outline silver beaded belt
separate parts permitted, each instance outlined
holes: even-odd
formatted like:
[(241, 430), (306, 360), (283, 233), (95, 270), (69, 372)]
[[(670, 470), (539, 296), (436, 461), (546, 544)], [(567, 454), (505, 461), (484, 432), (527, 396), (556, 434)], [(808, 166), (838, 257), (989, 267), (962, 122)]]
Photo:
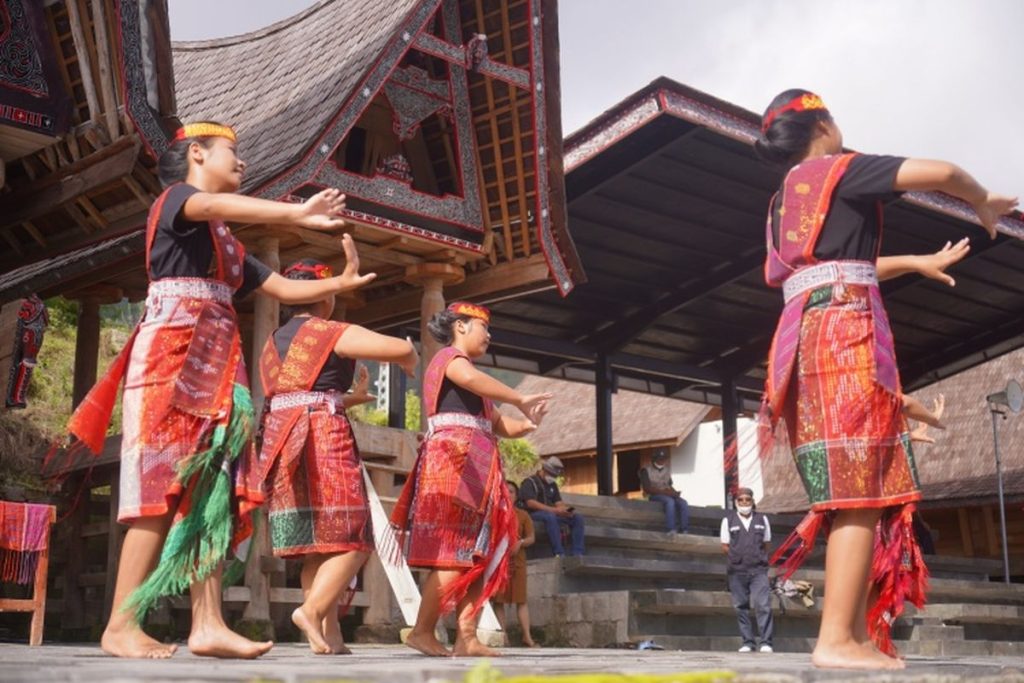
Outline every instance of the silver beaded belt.
[(227, 305), (231, 304), (233, 293), (233, 289), (225, 283), (213, 280), (197, 278), (168, 278), (149, 283), (147, 301), (163, 298), (186, 298), (210, 300)]
[(330, 414), (344, 413), (343, 395), (339, 392), (305, 391), (297, 391), (278, 394), (271, 398), (270, 407), (271, 412), (302, 406), (326, 405)]
[(862, 261), (832, 261), (801, 269), (786, 279), (783, 285), (784, 299), (786, 303), (807, 291), (830, 284), (837, 283), (871, 286), (878, 286), (876, 267), (873, 263)]
[(491, 421), (485, 418), (463, 413), (449, 412), (451, 413), (440, 413), (428, 418), (428, 434), (447, 427), (461, 427), (477, 429), (490, 433), (493, 431), (493, 425)]

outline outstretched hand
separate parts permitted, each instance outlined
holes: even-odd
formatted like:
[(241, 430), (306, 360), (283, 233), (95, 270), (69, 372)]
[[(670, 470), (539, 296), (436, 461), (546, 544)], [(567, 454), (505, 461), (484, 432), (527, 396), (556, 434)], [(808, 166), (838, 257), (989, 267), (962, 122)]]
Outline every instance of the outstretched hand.
[(361, 275), (359, 274), (360, 262), (358, 252), (354, 241), (349, 233), (342, 236), (342, 244), (346, 260), (345, 268), (341, 274), (333, 278), (336, 282), (336, 294), (357, 289), (373, 281), (377, 275), (373, 272)]
[(339, 215), (345, 207), (346, 196), (337, 189), (333, 188), (328, 188), (312, 196), (301, 205), (300, 216), (298, 222), (300, 226), (311, 229), (328, 231), (342, 229), (346, 223)]
[(533, 413), (537, 410), (538, 405), (552, 398), (554, 394), (548, 393), (542, 393), (540, 394), (533, 394), (523, 395), (517, 406), (522, 413), (536, 425), (540, 422), (533, 418)]
[(914, 442), (934, 444), (936, 439), (929, 435), (929, 427), (933, 426), (939, 429), (945, 429), (944, 425), (941, 421), (945, 404), (944, 395), (941, 394), (934, 400), (931, 412), (934, 421), (932, 425), (924, 421), (920, 421), (915, 429), (910, 432), (910, 439)]
[(939, 250), (932, 254), (920, 257), (921, 263), (920, 274), (926, 277), (940, 281), (952, 287), (956, 284), (954, 278), (946, 273), (946, 269), (965, 258), (970, 250), (970, 239), (965, 237), (955, 244), (948, 242)]
[(369, 392), (370, 375), (367, 368), (364, 364), (360, 364), (356, 371), (356, 380), (352, 387), (351, 392), (352, 396), (359, 399), (364, 399), (368, 402), (377, 398)]
[(995, 239), (997, 233), (996, 226), (1000, 217), (1008, 213), (1018, 206), (1018, 198), (989, 192), (983, 200), (975, 204), (974, 208), (982, 225), (991, 238)]
[(420, 357), (411, 337), (407, 336), (406, 340), (409, 344), (411, 348), (411, 352), (406, 361), (399, 364), (405, 374), (410, 378), (416, 378), (416, 371), (420, 361)]

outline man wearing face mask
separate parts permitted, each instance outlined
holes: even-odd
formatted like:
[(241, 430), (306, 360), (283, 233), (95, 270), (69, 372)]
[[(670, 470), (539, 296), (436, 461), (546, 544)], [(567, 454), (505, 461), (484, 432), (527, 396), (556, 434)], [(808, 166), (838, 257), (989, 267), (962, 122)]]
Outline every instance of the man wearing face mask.
[(665, 514), (666, 530), (671, 537), (679, 533), (687, 533), (689, 517), (687, 500), (683, 499), (680, 492), (674, 489), (670, 469), (667, 465), (668, 457), (666, 450), (657, 450), (653, 455), (652, 464), (644, 467), (640, 473), (641, 485), (643, 490), (648, 496), (649, 500), (662, 503)]
[(546, 529), (554, 555), (561, 556), (566, 554), (562, 539), (562, 526), (569, 527), (571, 538), (571, 549), (568, 555), (584, 555), (584, 521), (582, 516), (575, 513), (574, 508), (562, 501), (556, 478), (563, 473), (564, 467), (559, 458), (553, 456), (544, 460), (538, 473), (524, 480), (520, 486), (519, 499), (528, 511), (535, 524)]
[(771, 604), (771, 591), (768, 576), (768, 562), (767, 545), (771, 539), (771, 532), (768, 520), (764, 515), (755, 511), (752, 490), (744, 487), (738, 489), (734, 497), (735, 509), (728, 511), (721, 524), (720, 535), (723, 550), (728, 556), (728, 582), (743, 643), (738, 652), (753, 652), (756, 646), (750, 615), (751, 605), (755, 611), (760, 639), (760, 653), (772, 653), (773, 619)]

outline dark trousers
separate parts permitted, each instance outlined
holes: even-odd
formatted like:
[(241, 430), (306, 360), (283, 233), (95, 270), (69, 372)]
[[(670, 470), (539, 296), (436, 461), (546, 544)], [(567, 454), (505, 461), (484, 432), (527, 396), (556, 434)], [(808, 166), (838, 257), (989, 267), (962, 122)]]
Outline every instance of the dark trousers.
[(651, 501), (662, 503), (664, 509), (665, 517), (666, 531), (673, 532), (671, 531), (686, 532), (688, 529), (688, 524), (689, 518), (687, 501), (680, 497), (656, 494), (648, 496)]
[(755, 646), (755, 640), (750, 613), (752, 606), (755, 612), (761, 645), (772, 645), (774, 625), (771, 604), (771, 593), (767, 571), (763, 570), (747, 573), (736, 573), (728, 575), (728, 582), (733, 604), (736, 611), (740, 633), (744, 645)]
[(554, 554), (560, 556), (565, 554), (565, 549), (562, 542), (561, 531), (561, 526), (565, 524), (570, 530), (572, 548), (569, 555), (584, 555), (584, 521), (581, 515), (575, 514), (569, 517), (562, 517), (547, 511), (531, 511), (530, 515), (535, 523), (543, 526), (546, 530)]

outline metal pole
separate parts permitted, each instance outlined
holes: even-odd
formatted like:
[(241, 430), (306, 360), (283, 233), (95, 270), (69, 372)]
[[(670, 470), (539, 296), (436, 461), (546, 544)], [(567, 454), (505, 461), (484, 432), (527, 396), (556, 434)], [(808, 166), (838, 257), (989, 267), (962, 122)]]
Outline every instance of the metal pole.
[(613, 485), (614, 452), (612, 403), (613, 383), (612, 371), (607, 354), (599, 352), (595, 366), (596, 374), (595, 388), (596, 404), (595, 408), (596, 414), (595, 418), (597, 449), (596, 458), (598, 490), (599, 495), (610, 496), (614, 494)]
[(1004, 500), (1003, 482), (997, 423), (997, 415), (1004, 415), (1001, 412), (990, 408), (992, 417), (994, 446), (997, 477), (998, 502), (1000, 515), (1000, 525), (1003, 561), (1004, 575), (1004, 582), (1009, 585), (1010, 582), (1009, 560)]

